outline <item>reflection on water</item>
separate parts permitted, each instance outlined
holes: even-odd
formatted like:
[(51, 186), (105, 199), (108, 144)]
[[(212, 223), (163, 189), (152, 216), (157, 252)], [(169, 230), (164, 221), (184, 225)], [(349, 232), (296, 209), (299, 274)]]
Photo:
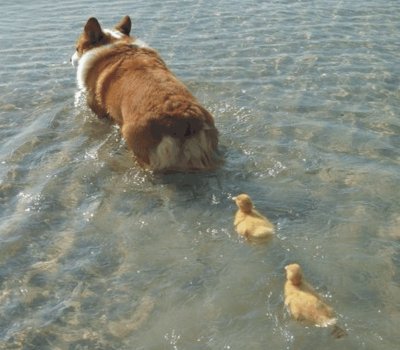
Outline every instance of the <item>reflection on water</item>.
[[(400, 30), (396, 14), (400, 8), (398, 1), (330, 2), (278, 1), (272, 2), (218, 0), (211, 6), (203, 0), (156, 2), (92, 2), (69, 0), (55, 5), (43, 0), (31, 3), (4, 1), (0, 50), (0, 216), (0, 349), (231, 349), (344, 349), (393, 349), (397, 347), (397, 326), (400, 320), (399, 172), (400, 158), (397, 55)], [(76, 93), (74, 73), (69, 62), (77, 35), (88, 17), (95, 15), (108, 27), (126, 13), (134, 19), (134, 33), (157, 48), (174, 71), (215, 116), (221, 135), (221, 149), (227, 162), (214, 173), (154, 175), (139, 169), (126, 149), (117, 128), (93, 116)], [(284, 265), (296, 261), (302, 265), (310, 281), (338, 312), (341, 323), (350, 335), (338, 342), (329, 336), (329, 330), (305, 327), (290, 320), (283, 308)], [(278, 228), (277, 238), (268, 245), (246, 243), (233, 230), (234, 205), (231, 197), (242, 192), (249, 192), (259, 210), (267, 215)]]

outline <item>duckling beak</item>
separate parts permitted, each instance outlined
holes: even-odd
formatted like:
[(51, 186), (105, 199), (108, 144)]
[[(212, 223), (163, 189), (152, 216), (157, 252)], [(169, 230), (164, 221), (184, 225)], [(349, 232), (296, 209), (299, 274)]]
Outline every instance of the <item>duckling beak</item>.
[(235, 201), (236, 201), (237, 197), (232, 197), (232, 200)]

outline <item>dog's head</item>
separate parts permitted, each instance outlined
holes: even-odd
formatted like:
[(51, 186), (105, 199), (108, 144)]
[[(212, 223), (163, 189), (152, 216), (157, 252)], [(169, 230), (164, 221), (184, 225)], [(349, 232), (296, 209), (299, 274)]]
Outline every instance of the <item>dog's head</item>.
[(109, 45), (119, 41), (126, 42), (131, 42), (132, 38), (130, 37), (131, 25), (131, 20), (129, 16), (125, 16), (112, 30), (108, 29), (102, 29), (97, 19), (93, 17), (89, 18), (85, 26), (83, 32), (79, 37), (76, 44), (76, 51), (71, 58), (71, 62), (75, 68), (78, 66), (79, 61), (83, 54), (91, 50), (105, 45)]

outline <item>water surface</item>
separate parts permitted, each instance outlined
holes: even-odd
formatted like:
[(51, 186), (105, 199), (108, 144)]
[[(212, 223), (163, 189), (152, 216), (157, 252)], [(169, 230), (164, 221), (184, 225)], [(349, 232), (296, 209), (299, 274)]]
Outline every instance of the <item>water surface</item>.
[[(400, 182), (400, 129), (398, 44), (400, 40), (399, 1), (333, 1), (194, 1), (49, 1), (3, 0), (0, 43), (0, 328), (0, 349), (374, 349), (391, 350), (398, 347), (398, 325), (400, 321), (400, 203), (398, 193)], [(87, 18), (96, 15), (104, 26), (112, 26), (125, 14), (132, 16), (134, 33), (159, 51), (169, 66), (215, 116), (226, 164), (218, 171), (206, 174), (175, 174), (156, 176), (138, 169), (115, 127), (96, 118), (76, 96), (75, 73), (69, 62), (77, 38)], [(284, 265), (296, 261), (303, 266), (306, 276), (337, 310), (340, 323), (350, 333), (344, 340), (334, 340), (327, 330), (300, 326), (289, 319), (283, 308)], [(242, 192), (250, 193), (257, 207), (277, 225), (277, 238), (269, 244), (250, 244), (238, 238), (232, 227), (235, 208), (230, 197)]]

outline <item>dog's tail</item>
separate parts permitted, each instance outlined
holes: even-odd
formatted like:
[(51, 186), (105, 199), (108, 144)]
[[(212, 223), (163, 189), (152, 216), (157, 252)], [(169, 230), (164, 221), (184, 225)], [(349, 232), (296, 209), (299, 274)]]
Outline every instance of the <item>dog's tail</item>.
[(217, 168), (222, 162), (221, 158), (218, 153), (218, 132), (214, 124), (214, 120), (210, 113), (198, 104), (187, 104), (178, 110), (174, 111), (162, 116), (142, 118), (131, 123), (124, 124), (121, 131), (129, 147), (134, 153), (139, 163), (143, 166), (159, 172), (174, 171), (192, 171), (213, 170)]
[(212, 170), (218, 167), (221, 162), (221, 158), (218, 154), (218, 132), (213, 123), (209, 123), (201, 118), (194, 116), (189, 116), (185, 117), (167, 117), (155, 120), (152, 129), (152, 134), (157, 136), (161, 140), (156, 147), (150, 151), (149, 158), (150, 167), (154, 170), (159, 171), (191, 171)]

